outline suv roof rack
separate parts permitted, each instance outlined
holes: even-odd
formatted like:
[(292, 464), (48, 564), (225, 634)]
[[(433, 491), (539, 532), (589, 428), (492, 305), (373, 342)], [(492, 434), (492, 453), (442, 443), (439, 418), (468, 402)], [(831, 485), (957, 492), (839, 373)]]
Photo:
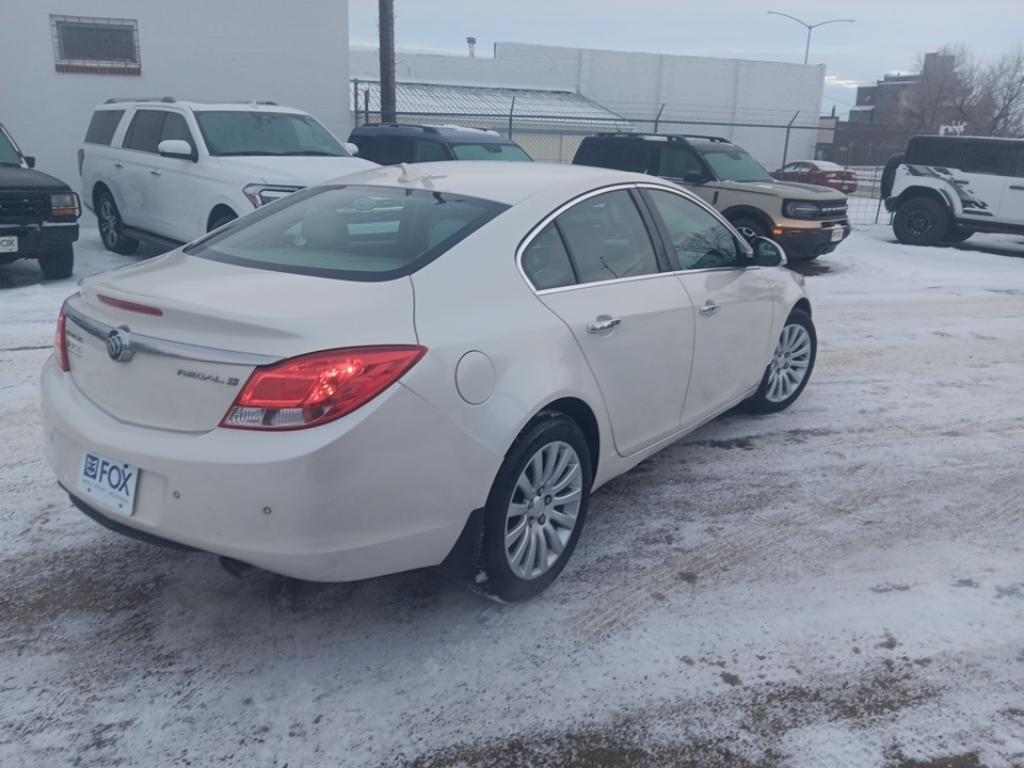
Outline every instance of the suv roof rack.
[(103, 104), (109, 104), (131, 102), (153, 102), (174, 103), (178, 100), (171, 96), (164, 96), (160, 97), (154, 96), (146, 97), (112, 97), (105, 100)]
[(246, 104), (261, 105), (278, 106), (277, 101), (268, 100), (247, 99), (243, 100), (238, 100), (223, 102), (221, 103), (234, 104)]
[(623, 137), (647, 139), (654, 138), (667, 141), (684, 141), (688, 139), (698, 139), (707, 140), (718, 143), (732, 143), (730, 140), (720, 136), (689, 134), (670, 134), (643, 132), (600, 132), (594, 135), (604, 138)]
[(430, 126), (414, 124), (407, 124), (395, 122), (389, 122), (387, 123), (365, 123), (356, 128), (370, 127), (374, 128), (378, 127), (397, 128), (418, 130), (427, 133), (441, 134), (441, 132), (436, 126)]

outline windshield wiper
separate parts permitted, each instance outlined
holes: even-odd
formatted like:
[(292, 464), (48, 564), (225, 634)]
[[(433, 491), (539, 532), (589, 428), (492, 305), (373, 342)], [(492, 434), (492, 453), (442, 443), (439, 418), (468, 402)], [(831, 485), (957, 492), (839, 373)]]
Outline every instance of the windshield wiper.
[(220, 152), (215, 155), (217, 156), (275, 156), (281, 153), (268, 152), (264, 151), (247, 150), (247, 151)]
[(301, 150), (299, 151), (280, 152), (281, 155), (288, 156), (341, 156), (324, 151), (314, 150)]

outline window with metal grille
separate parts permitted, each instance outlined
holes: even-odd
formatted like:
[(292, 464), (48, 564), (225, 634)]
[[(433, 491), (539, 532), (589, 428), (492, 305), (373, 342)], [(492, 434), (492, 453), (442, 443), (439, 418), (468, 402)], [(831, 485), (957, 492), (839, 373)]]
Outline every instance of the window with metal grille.
[(64, 72), (98, 74), (141, 74), (141, 65), (138, 38), (138, 22), (132, 19), (60, 16), (51, 15), (51, 22), (57, 71)]

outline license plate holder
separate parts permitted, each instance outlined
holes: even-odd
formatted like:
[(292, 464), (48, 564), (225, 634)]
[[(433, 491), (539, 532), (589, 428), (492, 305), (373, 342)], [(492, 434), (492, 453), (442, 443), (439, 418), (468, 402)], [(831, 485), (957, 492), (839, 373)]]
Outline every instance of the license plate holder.
[(99, 502), (104, 508), (123, 516), (130, 517), (134, 512), (134, 504), (140, 471), (135, 467), (126, 463), (113, 461), (90, 451), (83, 452), (77, 479), (77, 488), (87, 497)]
[(844, 231), (841, 227), (837, 227), (832, 229), (831, 236), (831, 243), (837, 243), (843, 240), (844, 236)]
[(19, 240), (18, 236), (12, 236), (4, 235), (0, 237), (0, 253), (17, 253), (19, 250)]

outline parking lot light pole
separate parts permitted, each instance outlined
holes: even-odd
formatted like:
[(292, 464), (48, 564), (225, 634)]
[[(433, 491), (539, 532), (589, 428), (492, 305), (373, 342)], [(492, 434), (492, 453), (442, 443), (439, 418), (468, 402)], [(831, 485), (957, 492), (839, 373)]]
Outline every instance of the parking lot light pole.
[(807, 29), (807, 33), (805, 49), (804, 64), (808, 64), (809, 50), (812, 32), (815, 28), (829, 24), (838, 23), (854, 23), (855, 19), (835, 19), (819, 22), (814, 24), (810, 24), (794, 16), (784, 13), (769, 10), (766, 12), (770, 15), (778, 15), (795, 21), (803, 26)]

